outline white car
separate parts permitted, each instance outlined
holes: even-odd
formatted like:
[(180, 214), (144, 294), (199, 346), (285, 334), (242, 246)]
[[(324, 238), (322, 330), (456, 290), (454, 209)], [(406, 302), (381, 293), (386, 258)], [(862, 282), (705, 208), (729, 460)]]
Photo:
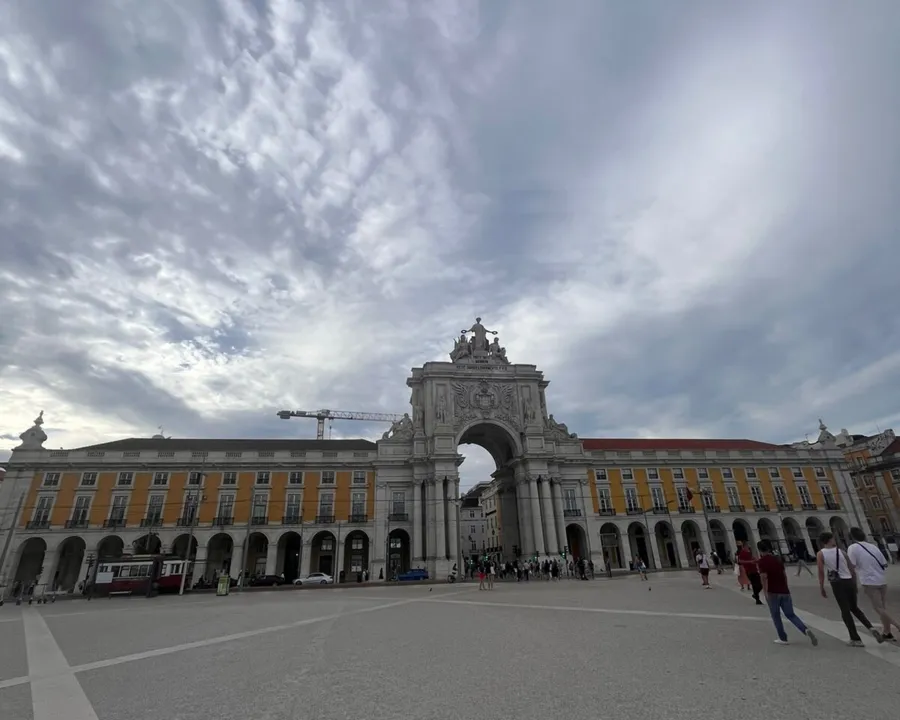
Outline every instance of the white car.
[(306, 578), (298, 578), (293, 581), (293, 585), (312, 585), (317, 584), (321, 585), (328, 584), (333, 584), (334, 580), (332, 576), (319, 572), (309, 574)]

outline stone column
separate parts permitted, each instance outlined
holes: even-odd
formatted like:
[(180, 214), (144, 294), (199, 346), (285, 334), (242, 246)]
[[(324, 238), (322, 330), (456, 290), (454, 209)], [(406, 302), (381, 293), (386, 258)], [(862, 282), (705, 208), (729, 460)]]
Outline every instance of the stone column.
[(459, 517), (460, 513), (459, 508), (459, 479), (455, 478), (448, 487), (450, 498), (447, 504), (449, 516), (448, 521), (449, 530), (448, 535), (449, 542), (448, 553), (449, 559), (451, 563), (459, 563)]
[[(37, 579), (36, 577), (35, 596), (39, 595), (42, 591), (50, 592), (54, 587), (54, 579), (59, 563), (59, 559), (60, 555), (59, 548), (47, 549), (42, 564), (42, 571)], [(25, 583), (30, 581), (26, 578)]]
[(435, 483), (433, 478), (429, 478), (425, 480), (425, 541), (424, 556), (426, 560), (436, 558), (436, 512)]
[[(655, 533), (646, 535), (646, 542), (650, 549), (652, 565), (653, 569), (659, 570), (662, 569), (661, 557), (660, 557), (658, 545), (656, 541)], [(645, 533), (648, 532), (645, 525)]]
[(271, 575), (278, 574), (277, 569), (278, 547), (277, 542), (268, 542), (266, 556), (265, 575)]
[(563, 510), (562, 495), (562, 488), (558, 478), (551, 481), (551, 489), (553, 508), (553, 512), (556, 521), (557, 541), (560, 550), (567, 545), (565, 526), (566, 524)]
[(517, 519), (519, 538), (519, 548), (523, 559), (527, 557), (532, 548), (532, 544), (528, 513), (529, 505), (527, 501), (528, 484), (523, 480), (516, 482)]
[(306, 536), (301, 536), (300, 562), (299, 577), (304, 578), (310, 574), (311, 570), (311, 554), (312, 549), (311, 536), (308, 540)]
[(422, 483), (417, 479), (413, 479), (413, 494), (412, 501), (413, 509), (412, 548), (411, 567), (415, 567), (417, 562), (421, 561), (423, 556), (423, 532)]
[(76, 593), (78, 592), (78, 587), (79, 583), (85, 582), (88, 574), (88, 556), (93, 556), (93, 563), (90, 572), (93, 573), (93, 568), (96, 566), (98, 553), (97, 552), (97, 545), (95, 544), (91, 546), (86, 546), (81, 565), (74, 585)]
[(203, 545), (201, 546), (198, 542), (192, 573), (192, 583), (197, 583), (200, 579), (205, 577), (207, 562), (207, 557), (208, 551), (207, 546)]
[(434, 482), (435, 506), (435, 528), (436, 542), (434, 555), (436, 560), (445, 560), (447, 551), (446, 532), (447, 489), (443, 478), (436, 478)]
[(541, 493), (541, 500), (543, 515), (543, 524), (547, 555), (555, 556), (559, 554), (558, 537), (556, 527), (556, 523), (557, 525), (553, 503), (551, 483), (550, 479), (543, 479), (540, 487)]
[(533, 545), (535, 553), (540, 556), (545, 554), (545, 550), (542, 526), (540, 500), (538, 492), (537, 482), (535, 478), (529, 476), (528, 485), (528, 490), (530, 498), (530, 506), (532, 515), (533, 541)]
[(693, 567), (693, 554), (689, 555), (686, 550), (683, 536), (681, 531), (676, 529), (674, 532), (674, 536), (673, 541), (681, 568), (686, 569)]
[(243, 567), (243, 548), (240, 542), (234, 541), (229, 568), (229, 577), (237, 579)]
[(374, 547), (370, 547), (370, 561), (369, 565), (370, 579), (377, 579), (379, 574), (382, 569), (386, 570), (387, 520), (391, 509), (389, 503), (387, 484), (376, 482), (375, 497), (375, 516), (370, 519), (374, 524)]

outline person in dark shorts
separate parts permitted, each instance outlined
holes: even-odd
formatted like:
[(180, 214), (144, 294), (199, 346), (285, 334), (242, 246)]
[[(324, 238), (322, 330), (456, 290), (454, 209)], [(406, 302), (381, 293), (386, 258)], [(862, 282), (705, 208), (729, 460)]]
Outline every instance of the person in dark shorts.
[(706, 589), (710, 589), (709, 578), (710, 563), (707, 554), (700, 548), (698, 548), (695, 560), (702, 579), (702, 586)]

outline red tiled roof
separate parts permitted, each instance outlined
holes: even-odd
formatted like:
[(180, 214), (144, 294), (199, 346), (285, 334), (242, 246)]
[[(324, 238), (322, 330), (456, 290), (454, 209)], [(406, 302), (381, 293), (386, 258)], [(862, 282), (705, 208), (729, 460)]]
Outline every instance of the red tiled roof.
[(892, 455), (900, 453), (900, 438), (896, 438), (881, 454), (884, 456)]
[(732, 451), (774, 450), (783, 448), (783, 446), (746, 439), (653, 439), (633, 438), (586, 438), (582, 440), (584, 450), (635, 451), (660, 451), (671, 450), (698, 451), (709, 450)]

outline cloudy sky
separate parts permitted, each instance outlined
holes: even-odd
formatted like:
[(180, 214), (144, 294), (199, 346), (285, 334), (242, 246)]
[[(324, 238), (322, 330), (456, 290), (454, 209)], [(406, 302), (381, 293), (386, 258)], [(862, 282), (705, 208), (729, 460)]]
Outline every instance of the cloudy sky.
[[(511, 1), (78, 0), (5, 0), (0, 43), (0, 460), (42, 408), (52, 448), (157, 432), (175, 436), (314, 437), (315, 421), (278, 421), (281, 408), (404, 412), (410, 395), (404, 381), (411, 367), (447, 356), (453, 335), (477, 315), (499, 333), (512, 361), (537, 364), (550, 380), (549, 410), (582, 436), (734, 436), (786, 443), (815, 432), (817, 418), (858, 433), (900, 424), (900, 323), (896, 309), (900, 255), (900, 82), (900, 3)], [(467, 484), (491, 470), (485, 453), (465, 448)], [(379, 436), (383, 426), (336, 423), (333, 437)]]

